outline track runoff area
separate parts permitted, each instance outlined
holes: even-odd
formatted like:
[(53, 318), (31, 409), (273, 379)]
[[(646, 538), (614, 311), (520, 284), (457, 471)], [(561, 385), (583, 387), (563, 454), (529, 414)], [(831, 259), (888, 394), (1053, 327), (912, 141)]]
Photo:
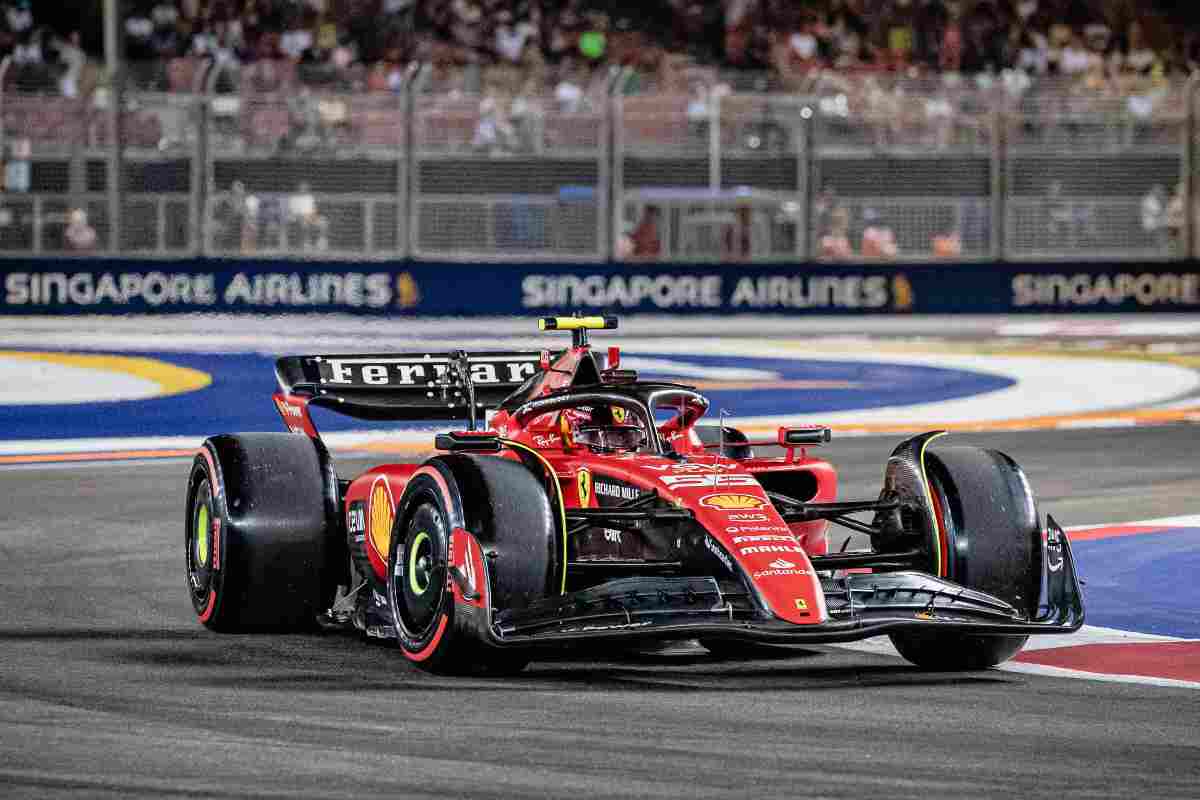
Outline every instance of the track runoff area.
[[(596, 346), (620, 345), (623, 365), (649, 377), (680, 380), (700, 387), (712, 400), (712, 411), (748, 432), (768, 433), (785, 421), (831, 424), (836, 436), (899, 435), (938, 427), (959, 432), (1092, 430), (1090, 447), (1106, 449), (1109, 430), (1138, 426), (1200, 422), (1200, 346), (1193, 346), (1200, 324), (1174, 318), (1102, 319), (1075, 323), (967, 318), (898, 322), (721, 320), (721, 336), (702, 335), (718, 323), (626, 319), (620, 332), (596, 337)], [(189, 458), (205, 435), (233, 430), (278, 430), (280, 425), (268, 396), (273, 388), (273, 358), (286, 353), (470, 350), (553, 347), (553, 338), (529, 336), (529, 320), (369, 322), (324, 318), (293, 321), (201, 318), (92, 322), (85, 335), (69, 320), (42, 319), (0, 323), (0, 467), (11, 486), (29, 469), (76, 466), (103, 469), (106, 463)], [(1122, 516), (1070, 530), (1085, 587), (1089, 626), (1072, 637), (1036, 637), (1005, 670), (1200, 689), (1200, 586), (1185, 577), (1200, 572), (1200, 499), (1191, 515), (1133, 521)], [(316, 419), (330, 447), (342, 457), (413, 459), (431, 452), (431, 429), (414, 426), (374, 426), (324, 413)], [(894, 653), (885, 638), (845, 646), (873, 653)], [(1200, 426), (1177, 429), (1200, 445)], [(879, 447), (880, 470), (889, 445)], [(836, 441), (828, 457), (838, 463)]]

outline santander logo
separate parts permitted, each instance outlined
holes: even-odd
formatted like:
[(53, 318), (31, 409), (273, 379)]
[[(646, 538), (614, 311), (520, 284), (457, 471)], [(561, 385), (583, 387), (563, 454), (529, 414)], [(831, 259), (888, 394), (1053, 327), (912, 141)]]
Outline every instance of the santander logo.
[(768, 566), (774, 569), (788, 569), (793, 568), (797, 565), (789, 561), (782, 559), (777, 559), (768, 565)]

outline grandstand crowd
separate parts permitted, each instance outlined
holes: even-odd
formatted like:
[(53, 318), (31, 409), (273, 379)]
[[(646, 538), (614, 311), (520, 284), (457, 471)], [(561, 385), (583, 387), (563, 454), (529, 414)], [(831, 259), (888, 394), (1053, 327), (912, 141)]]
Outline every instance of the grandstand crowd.
[[(287, 64), (302, 84), (373, 90), (395, 89), (403, 65), (416, 61), (443, 67), (511, 65), (541, 79), (618, 64), (658, 78), (683, 64), (747, 70), (769, 75), (787, 89), (822, 70), (899, 72), (907, 75), (937, 73), (1059, 75), (1101, 84), (1136, 78), (1182, 76), (1200, 70), (1200, 13), (1197, 4), (1124, 0), (680, 0), (202, 0), (125, 0), (122, 35), (128, 67), (143, 88), (188, 89), (197, 62), (214, 61), (246, 65), (262, 61)], [(96, 65), (101, 58), (100, 1), (56, 4), (6, 0), (0, 3), (0, 56), (9, 58), (6, 84), (27, 90), (73, 96), (99, 77)]]

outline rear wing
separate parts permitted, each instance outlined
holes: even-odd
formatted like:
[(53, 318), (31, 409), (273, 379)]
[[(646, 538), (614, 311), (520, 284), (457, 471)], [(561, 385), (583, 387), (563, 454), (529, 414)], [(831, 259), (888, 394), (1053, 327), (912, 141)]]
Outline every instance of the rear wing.
[(284, 402), (325, 407), (354, 418), (385, 421), (468, 420), (473, 423), (480, 412), (494, 408), (532, 376), (543, 373), (543, 364), (552, 362), (558, 355), (552, 353), (548, 362), (544, 351), (467, 354), (464, 350), (447, 353), (363, 354), (287, 356), (276, 360), (276, 374)]

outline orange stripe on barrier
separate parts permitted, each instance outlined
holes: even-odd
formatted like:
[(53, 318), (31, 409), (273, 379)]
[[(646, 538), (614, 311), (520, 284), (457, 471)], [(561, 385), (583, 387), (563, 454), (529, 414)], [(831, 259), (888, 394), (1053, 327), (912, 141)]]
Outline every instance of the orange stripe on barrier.
[(195, 455), (196, 449), (183, 449), (179, 450), (147, 450), (50, 453), (0, 456), (0, 464), (25, 464), (92, 461), (113, 461), (154, 458), (189, 457)]

